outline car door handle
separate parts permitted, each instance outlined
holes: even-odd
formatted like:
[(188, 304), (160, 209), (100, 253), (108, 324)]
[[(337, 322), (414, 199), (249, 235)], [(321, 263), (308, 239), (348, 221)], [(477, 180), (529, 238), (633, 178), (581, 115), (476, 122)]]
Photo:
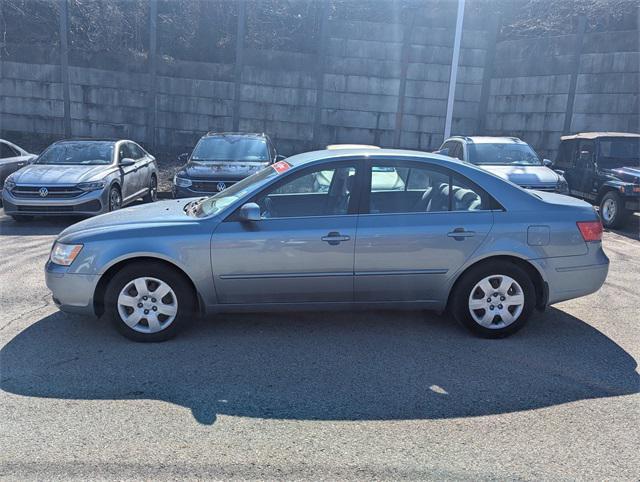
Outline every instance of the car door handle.
[(448, 237), (452, 237), (456, 240), (464, 240), (464, 238), (472, 237), (475, 236), (475, 232), (471, 231), (467, 231), (463, 228), (457, 228), (447, 234)]
[(344, 235), (342, 235), (338, 232), (331, 232), (327, 235), (322, 237), (321, 240), (327, 242), (331, 245), (337, 245), (341, 242), (350, 240), (350, 236)]

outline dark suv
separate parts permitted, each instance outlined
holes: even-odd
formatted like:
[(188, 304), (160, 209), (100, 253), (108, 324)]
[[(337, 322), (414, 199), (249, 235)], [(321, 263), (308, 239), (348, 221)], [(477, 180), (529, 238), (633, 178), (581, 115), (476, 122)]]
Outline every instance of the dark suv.
[(623, 225), (629, 214), (639, 210), (640, 192), (640, 134), (609, 132), (589, 132), (562, 137), (558, 155), (553, 165), (557, 172), (563, 174), (569, 186), (570, 194), (599, 206), (603, 225), (609, 228), (615, 228)]
[(181, 155), (179, 159), (187, 162), (178, 171), (174, 177), (173, 194), (175, 198), (194, 197), (215, 194), (284, 157), (278, 155), (272, 142), (266, 134), (237, 133), (209, 133), (201, 138), (190, 155), (186, 153)]

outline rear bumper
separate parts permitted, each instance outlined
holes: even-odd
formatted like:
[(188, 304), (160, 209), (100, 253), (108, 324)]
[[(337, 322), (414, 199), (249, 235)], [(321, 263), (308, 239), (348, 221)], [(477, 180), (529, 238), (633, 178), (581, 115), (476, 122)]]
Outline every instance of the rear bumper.
[(548, 290), (548, 305), (563, 301), (588, 295), (597, 291), (605, 282), (609, 268), (609, 259), (605, 254), (600, 243), (594, 243), (589, 246), (589, 254), (582, 256), (575, 256), (541, 259), (547, 278)]
[(94, 305), (94, 293), (99, 279), (99, 275), (91, 275), (71, 274), (67, 272), (67, 268), (47, 262), (45, 269), (45, 277), (46, 285), (52, 293), (53, 301), (60, 310), (71, 313), (86, 315), (95, 316)]
[(3, 206), (6, 214), (11, 215), (64, 216), (73, 215), (96, 215), (108, 211), (108, 204), (107, 200), (108, 194), (107, 190), (91, 191), (77, 197), (66, 199), (52, 199), (20, 198), (15, 196), (8, 191), (3, 190), (2, 195)]

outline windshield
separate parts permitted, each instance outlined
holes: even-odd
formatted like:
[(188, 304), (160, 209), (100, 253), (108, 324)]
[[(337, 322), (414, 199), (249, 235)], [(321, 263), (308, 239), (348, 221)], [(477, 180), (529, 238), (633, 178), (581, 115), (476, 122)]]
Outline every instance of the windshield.
[(503, 143), (483, 143), (479, 144), (471, 144), (468, 146), (470, 163), (480, 165), (542, 165), (541, 161), (533, 149), (527, 144)]
[(244, 161), (265, 162), (269, 161), (267, 145), (266, 140), (262, 138), (252, 138), (244, 136), (213, 136), (203, 138), (199, 141), (194, 150), (191, 157), (191, 161)]
[(250, 193), (259, 184), (278, 175), (278, 171), (271, 166), (269, 166), (231, 186), (230, 187), (199, 203), (195, 212), (196, 217), (207, 217), (217, 214), (230, 205), (239, 199)]
[(625, 167), (640, 167), (640, 138), (605, 138), (599, 140), (598, 163), (600, 167), (608, 168)]
[(77, 141), (79, 142), (67, 142), (55, 144), (51, 146), (42, 153), (34, 163), (38, 164), (75, 165), (108, 165), (112, 163), (113, 149), (114, 142)]

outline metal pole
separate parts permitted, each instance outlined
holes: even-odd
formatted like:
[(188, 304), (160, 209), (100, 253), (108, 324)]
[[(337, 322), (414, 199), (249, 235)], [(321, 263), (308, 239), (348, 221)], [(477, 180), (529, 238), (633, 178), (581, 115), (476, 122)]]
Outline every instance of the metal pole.
[(465, 4), (465, 0), (458, 0), (458, 4), (455, 34), (450, 76), (448, 96), (446, 116), (445, 120), (444, 137), (445, 139), (451, 135), (451, 128), (457, 78), (460, 49), (461, 40), (463, 25)]

